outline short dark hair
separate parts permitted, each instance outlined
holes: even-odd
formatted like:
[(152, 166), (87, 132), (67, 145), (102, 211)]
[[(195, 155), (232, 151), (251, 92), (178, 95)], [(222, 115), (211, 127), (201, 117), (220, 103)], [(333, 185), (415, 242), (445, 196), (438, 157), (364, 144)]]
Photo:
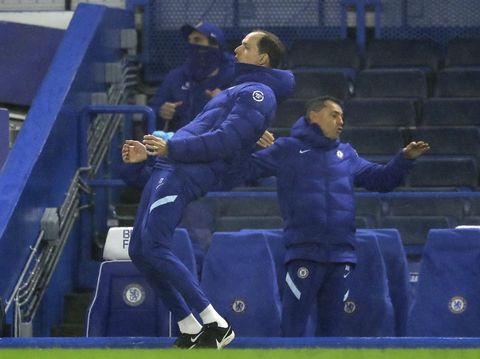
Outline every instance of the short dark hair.
[(305, 115), (308, 120), (308, 116), (311, 111), (317, 112), (322, 110), (326, 106), (326, 102), (329, 101), (334, 103), (340, 106), (342, 106), (342, 104), (340, 100), (332, 96), (327, 95), (314, 98), (310, 100), (306, 103), (306, 113)]
[(266, 53), (269, 57), (270, 66), (273, 68), (279, 68), (282, 63), (283, 58), (285, 53), (285, 47), (281, 40), (274, 34), (265, 30), (257, 29), (253, 32), (259, 32), (264, 35), (259, 40), (257, 44), (258, 49), (260, 54)]

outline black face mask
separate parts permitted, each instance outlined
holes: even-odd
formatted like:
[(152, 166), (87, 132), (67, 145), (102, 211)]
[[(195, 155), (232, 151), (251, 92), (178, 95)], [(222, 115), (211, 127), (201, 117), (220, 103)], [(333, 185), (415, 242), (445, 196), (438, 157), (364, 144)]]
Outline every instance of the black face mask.
[(201, 81), (205, 79), (215, 70), (219, 68), (222, 58), (222, 52), (220, 49), (207, 46), (187, 44), (188, 56), (187, 63), (189, 67), (192, 74), (193, 80), (197, 81)]

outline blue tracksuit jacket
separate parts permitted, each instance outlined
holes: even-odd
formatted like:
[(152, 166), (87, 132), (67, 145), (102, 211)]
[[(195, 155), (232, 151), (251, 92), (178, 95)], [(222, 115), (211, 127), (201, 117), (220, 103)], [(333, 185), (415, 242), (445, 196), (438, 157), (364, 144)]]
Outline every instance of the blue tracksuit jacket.
[(209, 101), (202, 111), (188, 124), (176, 132), (174, 136), (168, 141), (169, 151), (168, 157), (149, 158), (145, 163), (122, 165), (120, 170), (121, 176), (128, 184), (142, 188), (149, 178), (152, 171), (152, 165), (156, 168), (174, 167), (191, 185), (194, 192), (199, 196), (210, 190), (227, 187), (222, 181), (223, 175), (229, 167), (238, 162), (240, 158), (245, 158), (254, 149), (254, 145), (274, 118), (277, 104), (283, 101), (292, 93), (295, 83), (293, 75), (290, 71), (274, 69), (253, 65), (237, 63), (234, 68), (236, 76), (233, 86), (225, 90)]
[(256, 152), (247, 163), (244, 176), (253, 178), (273, 175), (277, 177), (277, 189), (284, 226), (284, 231), (287, 249), (286, 262), (296, 259), (310, 260), (320, 262), (356, 262), (355, 249), (355, 211), (354, 184), (370, 190), (383, 192), (392, 190), (401, 183), (408, 170), (412, 167), (413, 161), (405, 159), (402, 153), (397, 154), (387, 165), (376, 164), (359, 157), (351, 145), (326, 138), (318, 125), (310, 124), (303, 116), (293, 125), (291, 137), (278, 139), (270, 148)]

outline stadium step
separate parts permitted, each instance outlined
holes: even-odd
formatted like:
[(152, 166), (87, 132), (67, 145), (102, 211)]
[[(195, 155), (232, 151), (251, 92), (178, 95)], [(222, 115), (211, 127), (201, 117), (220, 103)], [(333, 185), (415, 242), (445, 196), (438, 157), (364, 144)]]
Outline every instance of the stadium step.
[(51, 333), (52, 337), (70, 337), (85, 336), (85, 320), (89, 304), (92, 300), (93, 290), (84, 290), (86, 291), (71, 293), (67, 294), (64, 299), (64, 312), (63, 323), (53, 327)]

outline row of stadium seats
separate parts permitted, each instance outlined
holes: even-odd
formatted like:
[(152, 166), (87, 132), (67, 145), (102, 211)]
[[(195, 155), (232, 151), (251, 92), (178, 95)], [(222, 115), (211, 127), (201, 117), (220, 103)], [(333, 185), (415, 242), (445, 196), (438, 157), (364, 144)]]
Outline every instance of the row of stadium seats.
[[(358, 230), (358, 259), (348, 299), (345, 303), (339, 302), (337, 309), (327, 315), (340, 323), (338, 332), (332, 333), (321, 325), (325, 312), (311, 318), (308, 335), (360, 336), (479, 336), (478, 321), (480, 292), (474, 284), (478, 275), (478, 261), (480, 228), (431, 230), (421, 265), (418, 284), (414, 293), (410, 285), (406, 259), (399, 233), (395, 229)], [(280, 304), (284, 285), (285, 271), (283, 262), (284, 250), (281, 230), (244, 230), (237, 232), (219, 232), (214, 234), (211, 246), (205, 260), (201, 283), (213, 304), (232, 324), (239, 336), (280, 336)], [(126, 253), (130, 228), (115, 228), (110, 231), (105, 248), (104, 256), (108, 261), (102, 264), (95, 296), (89, 310), (86, 336), (175, 336), (176, 318), (172, 318), (130, 262)], [(193, 254), (186, 231), (179, 229), (175, 236), (175, 251), (193, 272), (192, 262)]]
[[(480, 98), (432, 98), (422, 101), (398, 98), (353, 98), (344, 102), (344, 127), (454, 127), (480, 126)], [(305, 114), (306, 99), (290, 99), (280, 105), (275, 119), (272, 126), (276, 128), (289, 128), (296, 119)]]
[[(470, 198), (466, 197), (418, 196), (382, 198), (375, 196), (366, 196), (359, 194), (356, 198), (357, 210), (356, 224), (357, 228), (397, 228), (400, 232), (403, 243), (409, 253), (415, 254), (426, 241), (428, 231), (432, 228), (452, 228), (461, 224), (480, 225), (480, 201), (478, 197)], [(209, 198), (211, 211), (215, 219), (214, 231), (237, 231), (243, 228), (281, 228), (282, 224), (277, 197), (250, 197), (235, 197)]]
[(388, 39), (376, 39), (367, 44), (365, 59), (361, 56), (354, 41), (338, 39), (330, 40), (319, 39), (315, 40), (297, 40), (288, 51), (289, 67), (293, 69), (314, 68), (342, 68), (356, 70), (364, 68), (369, 69), (375, 68), (402, 67), (418, 68), (432, 71), (436, 71), (443, 67), (449, 68), (471, 66), (480, 66), (480, 39), (454, 39), (447, 44), (445, 54), (432, 40)]
[(320, 69), (294, 70), (296, 81), (296, 89), (292, 98), (305, 99), (329, 94), (341, 99), (347, 99), (353, 96), (360, 98), (402, 98), (425, 99), (431, 97), (480, 97), (480, 91), (478, 86), (480, 79), (480, 67), (476, 69), (446, 69), (430, 74), (418, 69), (372, 69), (360, 71), (353, 81), (349, 74), (339, 70), (324, 70)]

